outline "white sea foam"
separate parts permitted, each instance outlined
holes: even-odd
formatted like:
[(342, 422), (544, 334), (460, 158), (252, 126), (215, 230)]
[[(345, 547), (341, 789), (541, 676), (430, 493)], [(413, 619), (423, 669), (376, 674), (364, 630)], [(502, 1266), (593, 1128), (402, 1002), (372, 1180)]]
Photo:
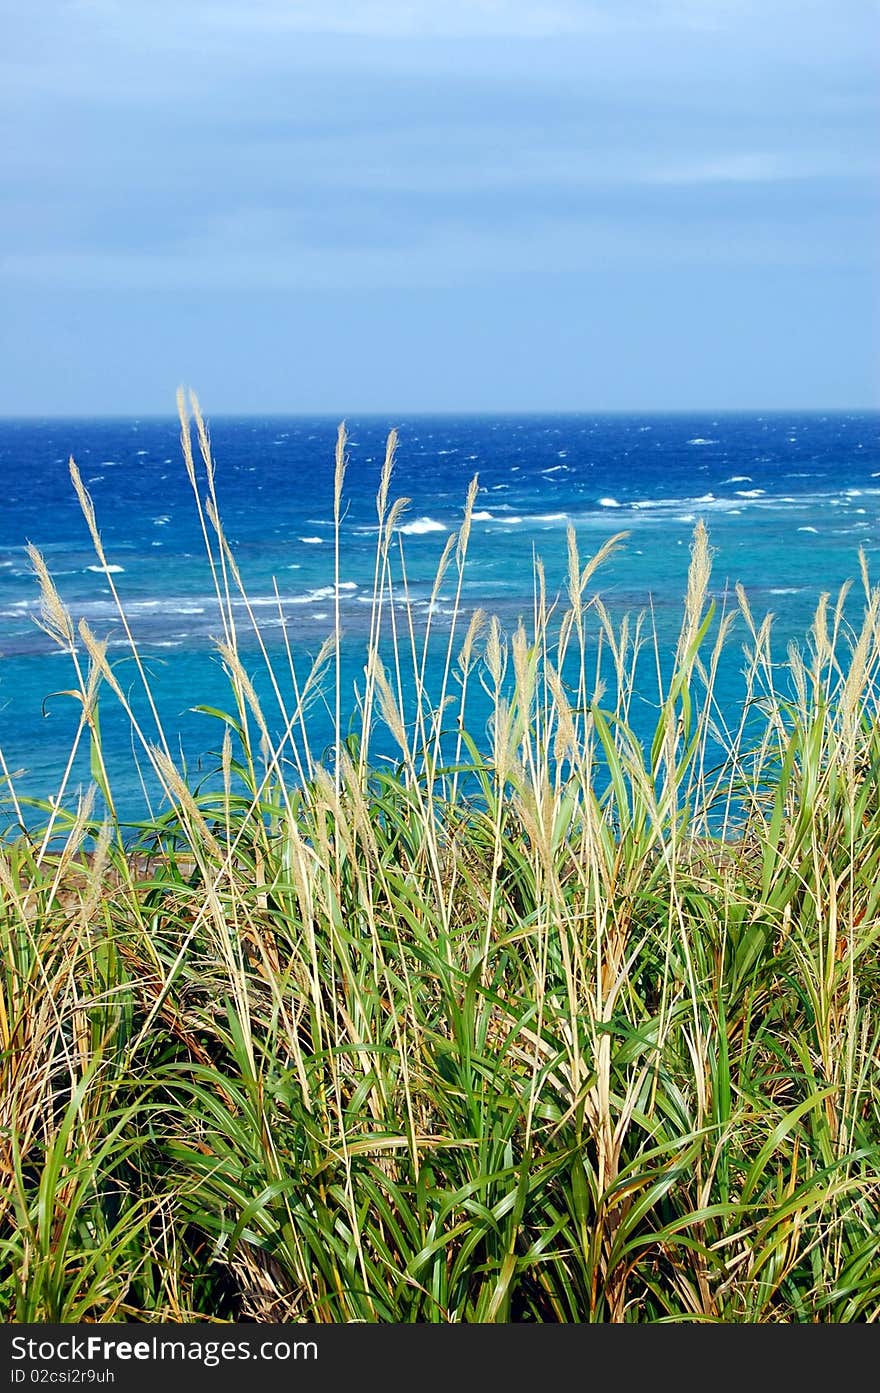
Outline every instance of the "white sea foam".
[(752, 476), (736, 475), (730, 477), (723, 482), (727, 483), (752, 482)]
[[(321, 600), (333, 598), (337, 593), (334, 585), (324, 585), (310, 590), (301, 596), (287, 598), (284, 603), (297, 604), (306, 604)], [(340, 582), (339, 591), (349, 592), (358, 588), (354, 582)], [(252, 603), (269, 604), (276, 603), (275, 599), (259, 599)]]
[(108, 565), (89, 565), (85, 570), (96, 573), (109, 574), (124, 573), (124, 567), (114, 564)]
[(399, 532), (409, 535), (421, 535), (434, 532), (444, 532), (448, 530), (443, 524), (427, 516), (424, 516), (409, 523), (403, 525), (399, 528)]
[(736, 490), (737, 496), (745, 498), (756, 498), (765, 495), (765, 490), (758, 488), (757, 489), (743, 490)]
[(691, 501), (695, 503), (708, 503), (716, 501), (713, 492), (709, 492), (701, 496), (693, 498)]
[(776, 587), (771, 588), (770, 593), (776, 595), (797, 594), (802, 592), (803, 587)]
[(612, 497), (603, 497), (598, 500), (599, 506), (606, 508), (618, 508), (621, 506), (619, 502)]
[(494, 514), (488, 511), (483, 510), (472, 513), (472, 521), (489, 521), (494, 520)]
[(716, 439), (704, 438), (699, 437), (689, 440), (687, 443), (691, 445), (700, 446), (715, 445), (719, 443)]
[(299, 540), (302, 543), (311, 545), (322, 544), (324, 539), (316, 536), (312, 536), (308, 537), (300, 537)]
[(566, 520), (567, 514), (563, 512), (554, 513), (543, 515), (537, 515), (535, 519), (536, 521), (547, 522), (552, 522)]
[(809, 533), (818, 533), (818, 528), (811, 526), (801, 526), (796, 529), (798, 532)]
[(558, 465), (547, 468), (541, 471), (542, 475), (549, 476), (561, 471), (567, 470), (569, 466), (563, 465)]

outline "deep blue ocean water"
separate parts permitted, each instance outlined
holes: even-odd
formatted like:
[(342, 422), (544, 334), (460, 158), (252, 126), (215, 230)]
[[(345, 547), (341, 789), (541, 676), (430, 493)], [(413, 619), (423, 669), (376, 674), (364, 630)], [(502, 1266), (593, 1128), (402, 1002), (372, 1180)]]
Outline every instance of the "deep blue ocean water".
[[(880, 414), (816, 414), (364, 418), (350, 421), (340, 593), (347, 689), (362, 673), (376, 540), (375, 496), (388, 428), (398, 426), (400, 442), (391, 494), (411, 499), (401, 527), (410, 593), (419, 615), (427, 613), (435, 567), (450, 531), (459, 525), (469, 481), (478, 474), (480, 485), (463, 594), (464, 619), (477, 604), (511, 625), (532, 610), (534, 553), (543, 559), (550, 592), (565, 589), (567, 522), (575, 526), (583, 557), (618, 530), (630, 533), (624, 548), (598, 573), (595, 585), (615, 614), (652, 606), (661, 642), (672, 646), (679, 622), (694, 523), (705, 518), (715, 553), (712, 590), (720, 600), (742, 581), (758, 619), (772, 610), (780, 660), (790, 638), (803, 642), (820, 594), (858, 576), (858, 547), (880, 574)], [(20, 792), (44, 798), (57, 788), (77, 719), (77, 705), (64, 691), (72, 686), (70, 665), (35, 624), (40, 598), (24, 549), (27, 540), (40, 547), (69, 609), (108, 641), (121, 683), (136, 685), (131, 657), (69, 478), (67, 459), (72, 453), (93, 498), (108, 560), (151, 673), (162, 718), (192, 770), (210, 769), (222, 731), (193, 705), (229, 707), (228, 688), (212, 642), (221, 630), (192, 494), (182, 463), (177, 420), (94, 420), (0, 421), (0, 744)], [(209, 420), (222, 517), (270, 650), (282, 657), (285, 634), (303, 668), (333, 626), (332, 501), (336, 420), (267, 418)], [(131, 735), (108, 696), (101, 707), (102, 729), (120, 810), (140, 817), (145, 804), (131, 757)], [(733, 713), (741, 688), (745, 627), (740, 621), (720, 672), (719, 695)], [(439, 663), (453, 615), (452, 571), (433, 612)], [(333, 741), (332, 713), (317, 706), (311, 718), (315, 749)], [(242, 609), (242, 648), (262, 692), (259, 655)], [(81, 763), (72, 787), (89, 777)]]

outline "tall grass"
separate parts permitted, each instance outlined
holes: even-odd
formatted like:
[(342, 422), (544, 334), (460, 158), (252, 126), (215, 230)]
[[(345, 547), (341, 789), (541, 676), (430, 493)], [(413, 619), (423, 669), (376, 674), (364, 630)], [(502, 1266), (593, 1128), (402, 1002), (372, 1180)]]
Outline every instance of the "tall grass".
[[(304, 669), (291, 645), (269, 652), (223, 529), (209, 435), (196, 400), (180, 396), (182, 446), (216, 592), (220, 654), (230, 683), (214, 792), (192, 786), (176, 760), (111, 571), (107, 575), (143, 691), (136, 701), (118, 679), (101, 638), (69, 613), (38, 551), (31, 552), (46, 632), (69, 656), (80, 717), (75, 746), (38, 831), (26, 830), (13, 780), (6, 779), (10, 829), (0, 851), (0, 1306), (11, 1321), (202, 1320), (426, 1322), (871, 1321), (880, 1314), (880, 1094), (878, 1050), (880, 594), (864, 572), (861, 625), (850, 628), (846, 594), (822, 598), (806, 649), (775, 654), (771, 621), (758, 622), (740, 591), (737, 611), (717, 616), (709, 597), (711, 551), (703, 524), (695, 529), (678, 646), (665, 655), (645, 618), (614, 624), (593, 582), (619, 537), (585, 560), (570, 531), (568, 573), (556, 598), (537, 563), (533, 612), (508, 634), (492, 616), (459, 614), (476, 485), (441, 560), (435, 591), (451, 575), (457, 611), (445, 632), (410, 607), (399, 523), (405, 501), (391, 502), (395, 435), (379, 482), (374, 596), (353, 736), (341, 737), (352, 696), (341, 689), (340, 614), (316, 662)], [(120, 822), (100, 738), (99, 705), (121, 703), (143, 766), (163, 789), (164, 807), (133, 836)], [(720, 709), (714, 686), (722, 651), (746, 632), (742, 710)], [(310, 744), (310, 703), (320, 691), (333, 707), (338, 738), (325, 765)], [(340, 430), (334, 490), (337, 595), (346, 441)], [(72, 461), (71, 473), (101, 565), (107, 562), (93, 505)], [(657, 706), (653, 739), (636, 738), (631, 704), (648, 694)], [(83, 797), (71, 784), (79, 745), (90, 747), (92, 786)], [(492, 696), (487, 730), (468, 723), (476, 683)], [(242, 612), (258, 649), (260, 676), (250, 674), (240, 651)], [(443, 653), (441, 686), (429, 691), (431, 653)], [(657, 689), (638, 686), (654, 645)], [(395, 761), (377, 757), (377, 731), (396, 743)]]

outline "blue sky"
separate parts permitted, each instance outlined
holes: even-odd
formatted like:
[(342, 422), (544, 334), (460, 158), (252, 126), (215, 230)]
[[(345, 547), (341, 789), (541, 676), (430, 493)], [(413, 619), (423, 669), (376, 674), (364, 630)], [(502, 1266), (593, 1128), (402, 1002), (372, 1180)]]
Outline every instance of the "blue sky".
[(209, 412), (367, 412), (841, 407), (880, 406), (880, 139), (880, 19), (874, 0), (441, 0), (0, 0), (5, 51), (0, 70), (2, 217), (0, 221), (0, 414), (168, 413), (178, 381), (194, 385)]

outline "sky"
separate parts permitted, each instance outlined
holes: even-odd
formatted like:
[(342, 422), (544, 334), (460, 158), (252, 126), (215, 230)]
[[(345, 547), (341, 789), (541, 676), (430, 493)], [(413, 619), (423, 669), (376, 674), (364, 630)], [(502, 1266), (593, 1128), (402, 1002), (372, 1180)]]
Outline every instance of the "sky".
[(261, 0), (0, 0), (3, 40), (0, 64), (0, 415), (171, 414), (178, 383), (194, 386), (209, 413), (311, 413), (863, 408), (880, 406), (880, 14), (873, 0)]

